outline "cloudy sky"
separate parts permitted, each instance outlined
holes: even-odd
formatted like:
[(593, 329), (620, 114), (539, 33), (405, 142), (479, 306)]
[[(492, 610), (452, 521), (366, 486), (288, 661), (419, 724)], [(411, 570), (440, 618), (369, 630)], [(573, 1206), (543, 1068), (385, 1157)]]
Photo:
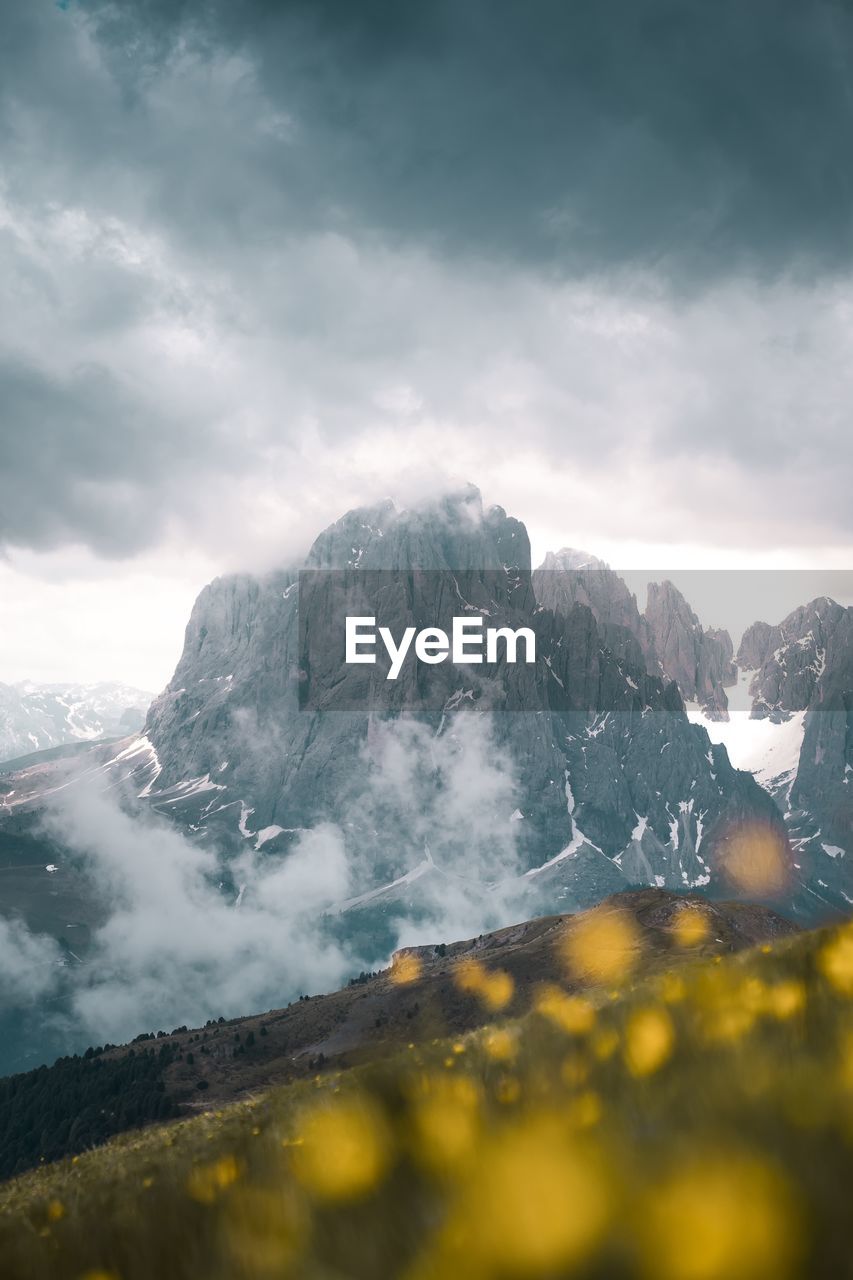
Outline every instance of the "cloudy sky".
[(3, 6), (0, 28), (0, 680), (118, 677), (157, 690), (170, 676), (193, 595), (215, 573), (291, 560), (345, 508), (390, 493), (406, 503), (466, 479), (528, 523), (537, 557), (564, 544), (587, 547), (617, 565), (850, 567), (853, 377), (853, 14), (848, 4), (806, 0), (464, 0), (118, 0), (31, 0)]

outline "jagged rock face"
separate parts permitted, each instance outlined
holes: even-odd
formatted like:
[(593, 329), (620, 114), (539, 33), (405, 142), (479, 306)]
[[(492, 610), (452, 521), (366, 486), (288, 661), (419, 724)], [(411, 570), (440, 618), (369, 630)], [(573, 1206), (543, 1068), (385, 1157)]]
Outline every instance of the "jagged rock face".
[(718, 645), (722, 660), (722, 671), (721, 682), (724, 687), (730, 687), (737, 682), (738, 667), (734, 657), (734, 649), (731, 637), (727, 630), (720, 628), (705, 628), (705, 636), (710, 646)]
[[(157, 752), (160, 768), (155, 795), (192, 778), (216, 792), (204, 824), (241, 841), (246, 830), (289, 834), (326, 820), (349, 823), (353, 812), (362, 811), (361, 794), (374, 745), (368, 701), (357, 696), (364, 669), (336, 667), (311, 673), (321, 689), (315, 708), (300, 711), (298, 693), (304, 655), (300, 653), (296, 572), (280, 572), (259, 580), (242, 576), (219, 580), (201, 593), (188, 626), (184, 652), (170, 686), (152, 708), (145, 731)], [(460, 608), (460, 591), (475, 592), (484, 565), (494, 568), (489, 586), (500, 582), (505, 615), (532, 615), (534, 603), (529, 587), (529, 545), (525, 529), (498, 508), (483, 513), (478, 494), (465, 494), (423, 512), (399, 514), (389, 505), (351, 512), (319, 536), (306, 561), (312, 569), (350, 569), (366, 575), (396, 573), (400, 608), (389, 620), (398, 635), (406, 624), (439, 625)], [(531, 777), (547, 771), (548, 749), (546, 733), (531, 736), (518, 755), (523, 785), (534, 785)], [(391, 715), (418, 704), (409, 669), (393, 687), (394, 702), (383, 707)], [(389, 860), (378, 850), (375, 859), (377, 877), (406, 868), (394, 850)], [(527, 700), (518, 683), (528, 677), (523, 667), (508, 686), (509, 705)], [(326, 711), (322, 699), (322, 686), (336, 690), (337, 706), (349, 704), (355, 709)], [(590, 648), (590, 681), (598, 691), (598, 637)], [(543, 805), (537, 816), (546, 829), (555, 801)], [(322, 602), (303, 601), (303, 608), (322, 618)], [(353, 689), (351, 697), (341, 696), (342, 685)], [(544, 666), (532, 678), (542, 684)], [(522, 737), (521, 720), (513, 732)]]
[(650, 585), (646, 613), (640, 613), (635, 595), (629, 591), (623, 579), (603, 562), (588, 553), (565, 548), (556, 554), (550, 552), (532, 578), (538, 601), (555, 612), (566, 614), (575, 603), (586, 604), (592, 611), (604, 641), (617, 658), (677, 684), (684, 699), (702, 703), (711, 719), (727, 719), (727, 702), (723, 687), (736, 682), (732, 640), (726, 630), (704, 630), (683, 596), (670, 582)]
[(745, 634), (737, 656), (744, 668), (756, 671), (749, 688), (753, 698), (751, 717), (777, 725), (779, 734), (802, 734), (796, 770), (776, 787), (776, 799), (785, 816), (794, 852), (794, 864), (804, 885), (803, 893), (814, 903), (843, 910), (853, 904), (853, 870), (849, 856), (853, 846), (853, 636), (853, 611), (823, 596), (793, 611), (777, 626), (757, 621)]
[[(563, 906), (584, 904), (624, 883), (662, 883), (681, 888), (710, 883), (715, 837), (735, 808), (781, 826), (780, 815), (749, 776), (736, 773), (711, 747), (705, 729), (688, 724), (677, 688), (648, 673), (637, 638), (616, 622), (631, 642), (617, 653), (601, 634), (594, 610), (643, 629), (633, 598), (606, 569), (584, 601), (572, 598), (566, 562), (560, 573), (532, 574), (525, 528), (499, 508), (483, 511), (477, 491), (468, 491), (422, 511), (398, 513), (391, 504), (351, 512), (319, 536), (306, 561), (311, 569), (383, 573), (383, 606), (391, 609), (396, 628), (445, 624), (460, 607), (489, 610), (489, 623), (528, 625), (537, 636), (537, 663), (503, 668), (491, 716), (497, 749), (511, 760), (516, 786), (495, 802), (507, 824), (514, 821), (520, 869), (533, 873), (527, 889), (546, 908), (553, 893)], [(200, 594), (187, 629), (185, 648), (171, 684), (153, 706), (145, 729), (161, 768), (149, 795), (176, 815), (238, 847), (250, 836), (271, 851), (286, 847), (290, 833), (329, 819), (341, 825), (369, 871), (365, 891), (410, 871), (424, 853), (404, 826), (367, 800), (380, 722), (356, 696), (363, 670), (313, 662), (310, 679), (319, 683), (319, 701), (300, 711), (298, 692), (306, 668), (297, 619), (297, 576), (286, 570), (261, 579), (241, 576), (218, 580)], [(482, 707), (463, 672), (448, 663), (439, 678), (447, 681), (443, 706), (421, 713), (413, 674), (401, 679), (383, 713), (416, 710), (432, 735), (453, 734), (456, 714), (466, 706)], [(323, 627), (322, 595), (300, 603), (314, 627)], [(339, 696), (353, 690), (348, 710), (323, 710), (324, 694)], [(721, 658), (715, 673), (722, 674), (725, 646), (716, 641)], [(697, 670), (710, 687), (709, 663)]]
[(543, 564), (533, 573), (533, 586), (539, 604), (558, 614), (568, 615), (576, 604), (585, 605), (590, 609), (598, 625), (602, 638), (616, 656), (655, 675), (664, 674), (656, 658), (650, 629), (638, 609), (636, 598), (628, 589), (623, 579), (602, 561), (586, 552), (566, 548), (556, 553), (547, 553)]
[(842, 607), (827, 597), (823, 597), (793, 611), (778, 627), (771, 630), (768, 640), (772, 643), (749, 689), (753, 697), (752, 717), (758, 719), (768, 717), (777, 722), (788, 719), (791, 713), (805, 710), (810, 706), (825, 668), (827, 649), (833, 634), (845, 613)]
[(736, 660), (739, 667), (747, 671), (757, 670), (762, 667), (767, 658), (778, 645), (781, 635), (780, 628), (762, 621), (755, 621), (744, 633), (739, 646)]
[(822, 849), (848, 852), (853, 844), (853, 608), (824, 611), (826, 646), (823, 652), (823, 664), (805, 719), (805, 731), (797, 774), (790, 796), (791, 807), (820, 817)]
[(675, 680), (685, 699), (703, 704), (710, 719), (728, 719), (727, 701), (723, 686), (733, 682), (732, 656), (733, 646), (727, 631), (704, 631), (698, 618), (680, 592), (670, 581), (659, 584), (650, 582), (645, 617), (650, 628), (657, 657), (668, 677)]

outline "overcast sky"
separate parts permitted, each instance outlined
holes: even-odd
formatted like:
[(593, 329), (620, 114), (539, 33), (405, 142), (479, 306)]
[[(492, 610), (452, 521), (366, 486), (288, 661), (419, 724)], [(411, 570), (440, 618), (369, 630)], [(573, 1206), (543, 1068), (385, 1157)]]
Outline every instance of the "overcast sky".
[(288, 561), (346, 508), (391, 493), (406, 502), (468, 480), (529, 525), (536, 559), (565, 544), (587, 548), (618, 566), (851, 567), (853, 347), (853, 15), (848, 4), (795, 0), (357, 0), (33, 0), (3, 6), (0, 22), (0, 573), (0, 680), (120, 678), (156, 690), (170, 677), (194, 594), (215, 573)]

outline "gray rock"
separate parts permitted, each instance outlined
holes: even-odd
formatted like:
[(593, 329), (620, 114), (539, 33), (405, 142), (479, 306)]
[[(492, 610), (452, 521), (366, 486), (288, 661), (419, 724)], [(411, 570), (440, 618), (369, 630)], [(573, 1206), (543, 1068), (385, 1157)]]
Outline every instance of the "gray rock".
[(747, 671), (758, 670), (777, 646), (781, 637), (780, 628), (761, 621), (755, 621), (744, 633), (739, 646), (736, 660), (739, 667)]
[(704, 631), (698, 618), (681, 593), (670, 581), (649, 584), (645, 617), (650, 628), (657, 657), (668, 677), (676, 681), (685, 700), (700, 702), (710, 720), (728, 720), (728, 705), (723, 686), (734, 683), (735, 675), (732, 664), (732, 642), (727, 632), (718, 630)]
[(805, 710), (810, 706), (826, 664), (827, 649), (832, 636), (845, 614), (843, 607), (827, 597), (821, 597), (793, 611), (778, 627), (770, 630), (766, 655), (749, 688), (753, 698), (752, 717), (758, 719), (768, 717), (777, 722), (788, 719), (792, 713)]

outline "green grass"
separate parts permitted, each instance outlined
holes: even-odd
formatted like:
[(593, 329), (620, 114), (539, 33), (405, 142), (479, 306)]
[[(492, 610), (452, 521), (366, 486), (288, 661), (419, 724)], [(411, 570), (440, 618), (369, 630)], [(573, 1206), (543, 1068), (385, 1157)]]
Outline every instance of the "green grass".
[(853, 1181), (853, 931), (847, 927), (798, 936), (715, 962), (702, 958), (636, 982), (615, 978), (632, 963), (626, 951), (608, 972), (592, 971), (586, 998), (549, 988), (528, 1016), (453, 1040), (413, 1046), (389, 1062), (284, 1088), (211, 1114), (116, 1139), (104, 1147), (0, 1186), (0, 1274), (10, 1280), (199, 1277), (209, 1280), (291, 1276), (333, 1280), (436, 1280), (536, 1276), (644, 1277), (648, 1280), (772, 1280), (853, 1275), (849, 1214)]

